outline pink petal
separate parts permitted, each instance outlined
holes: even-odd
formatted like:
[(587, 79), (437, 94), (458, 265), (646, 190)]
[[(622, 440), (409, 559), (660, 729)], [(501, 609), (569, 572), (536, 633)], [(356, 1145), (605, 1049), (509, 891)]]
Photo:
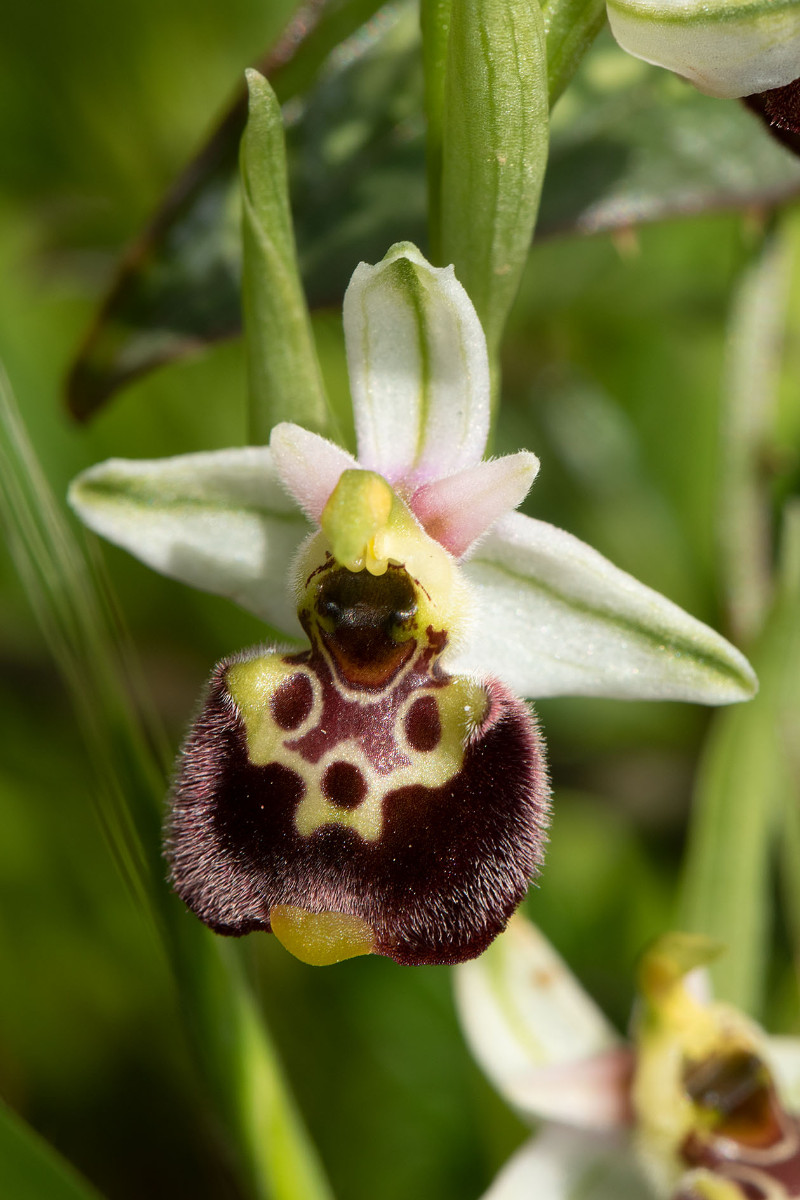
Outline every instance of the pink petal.
[(501, 458), (478, 463), (455, 473), (422, 485), (413, 494), (410, 506), (429, 534), (437, 540), (456, 557), (462, 557), (472, 544), (487, 531), (496, 520), (519, 505), (527, 493), (539, 469), (539, 461), (531, 452), (524, 451)]
[(303, 511), (313, 521), (318, 523), (322, 512), (343, 471), (359, 466), (353, 456), (334, 443), (295, 424), (284, 422), (273, 427), (270, 444), (274, 463), (281, 481)]

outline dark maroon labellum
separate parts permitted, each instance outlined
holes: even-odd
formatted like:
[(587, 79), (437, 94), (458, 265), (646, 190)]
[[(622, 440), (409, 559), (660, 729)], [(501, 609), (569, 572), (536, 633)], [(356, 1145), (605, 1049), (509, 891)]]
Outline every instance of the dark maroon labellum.
[(373, 950), (407, 964), (459, 962), (480, 954), (504, 927), (540, 864), (548, 810), (548, 789), (541, 742), (529, 708), (496, 680), (477, 682), (446, 674), (438, 661), (448, 637), (429, 622), (429, 608), (402, 567), (391, 567), (381, 576), (350, 572), (332, 562), (315, 576), (300, 615), (312, 645), (306, 652), (285, 656), (259, 649), (216, 666), (202, 709), (184, 745), (173, 790), (167, 849), (175, 888), (190, 908), (215, 931), (233, 936), (271, 928), (270, 911), (284, 905), (311, 914), (345, 914), (372, 929)]
[(749, 96), (744, 98), (744, 103), (761, 117), (771, 133), (789, 149), (800, 156), (800, 78), (784, 86)]

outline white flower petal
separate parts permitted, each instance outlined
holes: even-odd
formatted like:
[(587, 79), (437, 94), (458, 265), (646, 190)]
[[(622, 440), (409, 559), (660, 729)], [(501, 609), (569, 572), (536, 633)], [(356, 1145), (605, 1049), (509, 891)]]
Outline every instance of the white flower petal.
[(163, 574), (200, 589), (228, 597), (286, 634), (301, 636), (288, 581), (290, 562), (310, 528), (280, 483), (269, 447), (247, 447), (154, 460), (111, 459), (87, 470), (73, 481), (68, 497), (73, 508), (84, 524)]
[(313, 522), (318, 523), (322, 512), (343, 471), (359, 466), (353, 456), (336, 444), (295, 424), (284, 422), (273, 427), (270, 440), (273, 462), (280, 478), (299, 506)]
[(461, 557), (499, 518), (515, 508), (522, 502), (538, 472), (540, 462), (531, 452), (523, 451), (497, 459), (478, 463), (454, 474), (423, 485), (414, 494), (410, 502), (413, 510), (428, 532), (457, 557)]
[(527, 1142), (509, 1161), (483, 1196), (483, 1200), (654, 1200), (654, 1196), (640, 1171), (633, 1151), (627, 1141), (589, 1134), (584, 1131), (550, 1126)]
[(768, 1064), (774, 1074), (776, 1083), (782, 1099), (791, 1112), (800, 1114), (800, 1038), (789, 1036), (771, 1036), (764, 1039), (764, 1051)]
[(608, 18), (614, 37), (626, 51), (646, 61), (669, 69), (691, 80), (701, 90), (718, 97), (741, 97), (788, 84), (800, 76), (800, 8), (795, 0), (677, 0), (608, 0)]
[(629, 1120), (630, 1051), (548, 942), (535, 927), (518, 915), (512, 918), (506, 930), (481, 957), (456, 969), (456, 1002), (466, 1037), (476, 1058), (496, 1088), (513, 1107), (528, 1119), (549, 1118), (593, 1128), (613, 1128)]
[(751, 697), (758, 683), (746, 659), (720, 635), (620, 569), (575, 537), (546, 523), (514, 513), (501, 519), (464, 568), (475, 594), (478, 611), (469, 643), (455, 656), (450, 669), (500, 675), (516, 692), (533, 698), (564, 694), (600, 695), (624, 699), (670, 699), (722, 705)]
[(344, 298), (344, 324), (360, 464), (385, 476), (392, 484), (403, 483), (409, 488), (469, 466), (481, 459), (488, 433), (490, 393), (489, 368), (484, 334), (473, 306), (451, 268), (433, 268), (410, 242), (393, 246), (381, 263), (374, 266), (360, 263), (353, 275)]

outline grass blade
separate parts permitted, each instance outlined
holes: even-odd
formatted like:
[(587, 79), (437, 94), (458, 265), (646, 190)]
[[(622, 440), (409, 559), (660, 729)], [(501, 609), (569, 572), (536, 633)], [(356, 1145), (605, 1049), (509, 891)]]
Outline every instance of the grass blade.
[(160, 847), (161, 807), (166, 787), (165, 763), (128, 690), (110, 598), (104, 595), (55, 500), (26, 435), (7, 378), (0, 367), (0, 519), (29, 599), (70, 695), (96, 776), (97, 812), (115, 858), (167, 956), (175, 976), (178, 1003), (185, 1017), (198, 1073), (238, 1163), (247, 1194), (258, 1200), (329, 1200), (331, 1194), (282, 1075), (275, 1051), (234, 952), (187, 914), (165, 883)]
[(100, 1194), (84, 1180), (51, 1146), (20, 1119), (0, 1099), (0, 1194), (10, 1200), (100, 1200)]

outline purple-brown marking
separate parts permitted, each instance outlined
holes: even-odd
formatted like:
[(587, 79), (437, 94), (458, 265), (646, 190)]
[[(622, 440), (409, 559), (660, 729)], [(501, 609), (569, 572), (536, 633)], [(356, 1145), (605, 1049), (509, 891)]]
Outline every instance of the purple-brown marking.
[(327, 824), (306, 838), (297, 832), (294, 817), (304, 789), (298, 774), (277, 765), (257, 766), (250, 761), (242, 722), (225, 685), (226, 662), (214, 672), (204, 710), (189, 735), (174, 788), (168, 848), (174, 886), (189, 907), (216, 931), (234, 936), (269, 927), (269, 908), (293, 904), (312, 912), (333, 911), (358, 915), (375, 929), (377, 951), (403, 963), (455, 963), (477, 956), (501, 932), (541, 861), (547, 818), (547, 781), (539, 735), (526, 707), (496, 681), (486, 681), (491, 700), (488, 718), (466, 746), (462, 771), (440, 788), (406, 787), (389, 793), (384, 800), (384, 822), (380, 837), (369, 843), (348, 828)]
[(357, 808), (367, 794), (368, 786), (363, 774), (355, 764), (342, 761), (331, 764), (326, 770), (321, 781), (322, 792), (329, 801), (341, 808), (350, 809)]
[(442, 731), (438, 707), (435, 697), (431, 695), (426, 695), (414, 700), (405, 718), (405, 735), (410, 746), (415, 750), (423, 752), (434, 750), (441, 740)]
[(297, 729), (309, 716), (313, 703), (313, 687), (308, 677), (304, 674), (299, 673), (290, 677), (279, 685), (270, 701), (270, 711), (275, 722), (282, 730), (289, 731)]

